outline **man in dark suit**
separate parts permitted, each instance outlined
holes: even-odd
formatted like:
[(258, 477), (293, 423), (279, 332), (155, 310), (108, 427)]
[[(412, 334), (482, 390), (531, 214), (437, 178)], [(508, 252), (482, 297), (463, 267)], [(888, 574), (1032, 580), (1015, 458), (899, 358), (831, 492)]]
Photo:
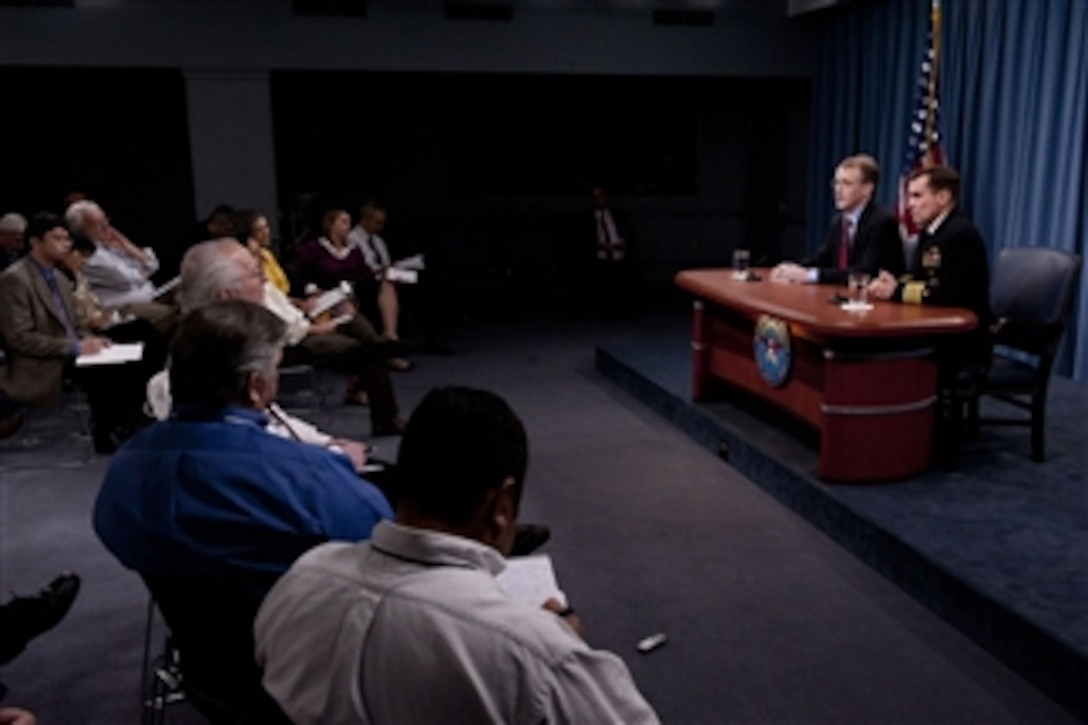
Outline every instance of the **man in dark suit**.
[(871, 156), (861, 154), (845, 158), (836, 168), (833, 183), (835, 205), (838, 210), (817, 253), (799, 263), (784, 262), (772, 269), (772, 279), (779, 282), (802, 283), (845, 284), (851, 271), (860, 271), (875, 277), (881, 269), (898, 275), (905, 270), (902, 245), (894, 217), (872, 199), (879, 176), (879, 166)]
[(869, 293), (879, 299), (889, 299), (910, 304), (928, 304), (969, 308), (979, 317), (979, 328), (970, 340), (965, 353), (968, 360), (981, 360), (984, 354), (985, 332), (990, 319), (989, 297), (988, 255), (982, 236), (968, 217), (957, 209), (960, 179), (957, 171), (950, 167), (933, 167), (916, 170), (909, 178), (907, 187), (908, 208), (914, 222), (921, 229), (911, 273), (898, 279), (891, 270), (884, 270), (870, 285)]
[(593, 211), (594, 267), (592, 299), (598, 313), (606, 317), (627, 316), (634, 312), (638, 293), (639, 275), (634, 253), (635, 239), (634, 230), (626, 214), (609, 206), (607, 194), (603, 186), (594, 186), (591, 192)]

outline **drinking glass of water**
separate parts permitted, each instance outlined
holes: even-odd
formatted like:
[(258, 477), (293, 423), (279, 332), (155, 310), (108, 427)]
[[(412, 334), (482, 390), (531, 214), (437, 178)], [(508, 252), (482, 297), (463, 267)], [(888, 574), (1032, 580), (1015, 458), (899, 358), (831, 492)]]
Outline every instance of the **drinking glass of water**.
[(746, 280), (748, 275), (750, 262), (750, 254), (749, 250), (743, 249), (734, 249), (732, 260), (733, 278), (737, 280)]
[(870, 275), (864, 272), (857, 271), (853, 271), (848, 274), (849, 293), (850, 301), (855, 305), (863, 305), (867, 304), (867, 289), (871, 280)]

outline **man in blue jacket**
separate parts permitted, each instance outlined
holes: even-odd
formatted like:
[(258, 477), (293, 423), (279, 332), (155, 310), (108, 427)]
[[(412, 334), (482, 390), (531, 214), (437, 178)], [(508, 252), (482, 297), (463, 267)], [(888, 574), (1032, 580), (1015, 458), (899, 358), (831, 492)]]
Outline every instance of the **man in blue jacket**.
[(94, 528), (106, 547), (127, 567), (149, 576), (209, 577), (250, 593), (257, 602), (298, 556), (316, 544), (330, 540), (355, 541), (368, 538), (375, 523), (392, 515), (388, 502), (376, 487), (357, 476), (348, 457), (267, 433), (266, 407), (275, 398), (285, 325), (264, 307), (241, 300), (226, 300), (193, 311), (181, 322), (171, 349), (170, 381), (175, 406), (171, 417), (143, 430), (116, 453), (99, 493), (94, 512)]

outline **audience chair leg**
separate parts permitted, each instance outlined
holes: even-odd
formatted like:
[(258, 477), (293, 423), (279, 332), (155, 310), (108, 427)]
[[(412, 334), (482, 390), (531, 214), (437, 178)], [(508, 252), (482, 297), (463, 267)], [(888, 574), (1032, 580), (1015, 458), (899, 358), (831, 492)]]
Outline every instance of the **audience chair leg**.
[(1031, 409), (1031, 457), (1033, 461), (1044, 462), (1045, 405), (1045, 391), (1032, 397)]
[(980, 432), (980, 403), (979, 396), (975, 395), (968, 399), (967, 404), (967, 431), (971, 440), (977, 439)]

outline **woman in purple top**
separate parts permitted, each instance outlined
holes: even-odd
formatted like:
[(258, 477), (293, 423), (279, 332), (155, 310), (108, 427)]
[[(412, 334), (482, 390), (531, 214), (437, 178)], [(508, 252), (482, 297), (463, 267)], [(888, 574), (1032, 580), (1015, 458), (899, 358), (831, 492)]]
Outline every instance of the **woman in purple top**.
[(343, 281), (351, 283), (355, 289), (356, 297), (363, 307), (362, 312), (373, 319), (368, 305), (376, 305), (378, 284), (360, 249), (349, 242), (348, 237), (351, 227), (351, 216), (343, 209), (332, 209), (325, 213), (322, 222), (323, 235), (302, 245), (295, 256), (294, 264), (303, 281), (324, 290), (335, 288)]
[[(296, 254), (294, 264), (303, 281), (324, 290), (332, 289), (345, 280), (352, 284), (358, 310), (376, 326), (382, 326), (383, 338), (390, 340), (398, 340), (396, 328), (383, 323), (388, 316), (381, 312), (383, 288), (391, 286), (382, 284), (382, 269), (376, 271), (369, 266), (360, 247), (348, 239), (352, 224), (350, 214), (342, 209), (331, 209), (324, 214), (322, 221), (323, 236), (302, 245)], [(393, 370), (409, 370), (413, 365), (404, 358), (394, 357), (387, 361)]]

